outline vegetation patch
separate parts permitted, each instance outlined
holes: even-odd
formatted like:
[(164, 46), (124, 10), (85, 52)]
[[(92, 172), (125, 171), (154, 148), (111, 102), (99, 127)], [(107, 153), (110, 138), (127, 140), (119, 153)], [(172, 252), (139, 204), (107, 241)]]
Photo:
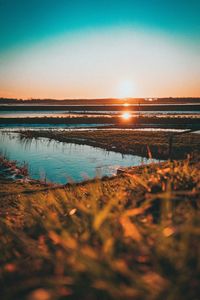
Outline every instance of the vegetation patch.
[(0, 271), (1, 299), (29, 299), (33, 300), (52, 299), (163, 299), (169, 300), (198, 299), (200, 290), (200, 193), (199, 156), (197, 155), (182, 161), (167, 162), (131, 169), (116, 177), (63, 186), (48, 186), (39, 182), (1, 183), (0, 200), (0, 253), (1, 267)]
[(132, 154), (150, 158), (151, 157), (159, 159), (166, 159), (170, 158), (177, 159), (181, 159), (186, 158), (187, 154), (194, 151), (199, 151), (200, 147), (200, 135), (193, 133), (185, 133), (154, 131), (155, 132), (147, 131), (124, 130), (110, 129), (104, 130), (85, 130), (61, 131), (41, 130), (43, 131), (35, 130), (28, 130), (20, 131), (21, 139), (24, 140), (35, 138), (44, 137), (57, 140), (63, 142), (71, 142), (79, 144), (85, 144), (102, 148), (110, 151), (114, 151), (126, 154)]

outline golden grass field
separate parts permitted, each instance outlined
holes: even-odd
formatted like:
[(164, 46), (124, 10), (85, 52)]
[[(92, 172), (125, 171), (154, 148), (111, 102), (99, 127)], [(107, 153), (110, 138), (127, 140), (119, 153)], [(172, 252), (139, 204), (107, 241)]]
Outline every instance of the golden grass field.
[(78, 184), (69, 184), (65, 186), (48, 185), (38, 182), (1, 182), (0, 199), (0, 254), (1, 266), (0, 273), (1, 299), (22, 299), (35, 300), (58, 299), (156, 299), (176, 300), (183, 299), (198, 299), (200, 290), (200, 194), (199, 155), (197, 154), (182, 161), (173, 161), (130, 169), (122, 174), (111, 178), (98, 179)]

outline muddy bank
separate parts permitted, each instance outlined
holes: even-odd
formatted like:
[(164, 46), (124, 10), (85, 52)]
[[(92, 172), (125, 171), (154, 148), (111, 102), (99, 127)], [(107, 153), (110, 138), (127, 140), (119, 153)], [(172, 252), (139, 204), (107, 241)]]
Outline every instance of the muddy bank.
[(20, 180), (24, 180), (28, 179), (28, 166), (25, 162), (22, 166), (17, 165), (17, 162), (12, 160), (8, 160), (5, 156), (1, 155), (0, 156), (0, 179), (1, 185), (3, 181), (7, 181), (10, 182)]

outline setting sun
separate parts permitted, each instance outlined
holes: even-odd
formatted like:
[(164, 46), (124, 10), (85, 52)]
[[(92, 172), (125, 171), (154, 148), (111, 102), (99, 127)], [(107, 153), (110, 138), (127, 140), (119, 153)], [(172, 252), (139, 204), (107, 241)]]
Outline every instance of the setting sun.
[(132, 82), (128, 80), (125, 80), (121, 82), (119, 86), (119, 97), (122, 98), (127, 98), (132, 96), (134, 91), (134, 86)]

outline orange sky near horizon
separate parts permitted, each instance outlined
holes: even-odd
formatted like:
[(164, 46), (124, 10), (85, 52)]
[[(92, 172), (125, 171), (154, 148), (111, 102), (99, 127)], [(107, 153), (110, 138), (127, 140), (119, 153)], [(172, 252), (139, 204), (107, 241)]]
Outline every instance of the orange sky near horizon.
[(57, 37), (51, 38), (27, 47), (19, 47), (2, 55), (0, 61), (0, 97), (29, 98), (54, 98), (58, 99), (77, 98), (99, 98), (152, 97), (200, 97), (200, 57), (198, 49), (185, 44), (184, 41), (162, 34), (158, 31), (143, 31), (133, 27), (115, 28), (91, 31), (83, 34), (80, 32), (70, 36), (63, 34)]

